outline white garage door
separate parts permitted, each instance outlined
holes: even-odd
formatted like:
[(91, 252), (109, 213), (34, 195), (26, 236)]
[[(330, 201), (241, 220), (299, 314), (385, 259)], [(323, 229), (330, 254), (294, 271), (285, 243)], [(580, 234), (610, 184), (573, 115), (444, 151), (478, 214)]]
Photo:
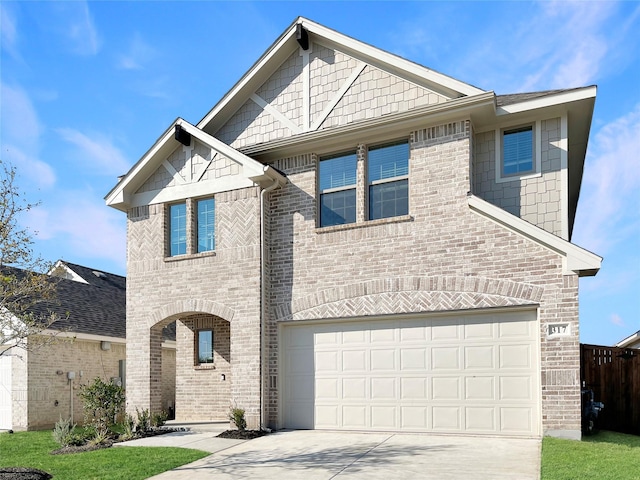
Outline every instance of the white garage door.
[(11, 363), (12, 357), (8, 356), (0, 356), (0, 429), (12, 429), (12, 410), (11, 379)]
[(292, 325), (283, 328), (284, 356), (283, 420), (285, 428), (413, 431), (428, 432), (538, 436), (540, 432), (537, 332), (535, 311), (505, 313), (453, 315), (407, 319)]

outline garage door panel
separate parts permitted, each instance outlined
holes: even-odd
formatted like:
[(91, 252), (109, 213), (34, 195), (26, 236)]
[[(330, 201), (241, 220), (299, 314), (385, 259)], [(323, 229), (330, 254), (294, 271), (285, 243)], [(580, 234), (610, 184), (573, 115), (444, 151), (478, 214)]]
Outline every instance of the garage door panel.
[(400, 379), (400, 400), (426, 400), (428, 391), (427, 386), (428, 381), (427, 378), (422, 378), (404, 377)]
[(358, 405), (346, 405), (342, 407), (342, 425), (347, 428), (353, 428), (364, 429), (368, 427), (367, 414), (368, 406), (364, 404)]
[[(340, 353), (337, 351), (318, 351), (315, 355), (315, 364), (314, 369), (319, 373), (337, 373), (339, 366), (339, 357)], [(300, 368), (296, 366), (291, 368)]]
[(456, 376), (452, 376), (450, 377), (434, 377), (432, 380), (432, 400), (461, 400), (460, 377)]
[(427, 431), (429, 427), (427, 422), (428, 416), (428, 408), (425, 406), (403, 406), (400, 410), (401, 417), (400, 426), (401, 429), (420, 431)]
[(363, 372), (367, 370), (366, 359), (367, 355), (367, 351), (363, 349), (359, 350), (347, 350), (342, 352), (342, 372)]
[(464, 338), (470, 340), (493, 340), (495, 336), (494, 330), (494, 325), (490, 323), (487, 323), (485, 319), (481, 320), (469, 320), (465, 321), (464, 330)]
[(423, 371), (427, 368), (427, 361), (428, 353), (427, 349), (423, 347), (424, 348), (402, 348), (400, 351), (400, 367), (403, 372), (407, 372), (412, 370)]
[(514, 345), (505, 345), (499, 347), (499, 353), (500, 369), (532, 369), (532, 359), (531, 344), (516, 344)]
[(392, 348), (372, 348), (370, 352), (371, 361), (370, 366), (371, 371), (374, 372), (388, 371), (395, 372), (396, 368), (396, 350)]
[(434, 406), (432, 409), (431, 421), (432, 421), (433, 430), (437, 431), (458, 432), (461, 430), (460, 411), (460, 407), (452, 406)]
[(339, 389), (339, 380), (336, 378), (317, 378), (315, 381), (315, 397), (321, 400), (326, 400), (337, 401), (341, 397)]
[(366, 430), (402, 430), (424, 432), (524, 435), (540, 435), (540, 395), (538, 375), (538, 331), (535, 311), (484, 314), (473, 312), (456, 315), (375, 321), (336, 321), (332, 323), (291, 325), (284, 327), (284, 383), (283, 406), (285, 427)]
[(474, 433), (490, 433), (496, 430), (495, 408), (490, 406), (484, 407), (474, 406), (476, 407), (467, 407), (465, 410), (465, 430)]
[(486, 345), (484, 346), (475, 346), (465, 347), (464, 351), (465, 355), (465, 367), (467, 370), (472, 369), (494, 369), (495, 346), (491, 345)]
[(395, 405), (377, 406), (371, 406), (370, 414), (371, 416), (371, 424), (373, 428), (384, 429), (396, 428), (397, 424), (396, 414), (397, 416), (397, 408)]
[(451, 320), (433, 320), (431, 326), (431, 337), (432, 341), (437, 342), (456, 340), (460, 340), (460, 329), (458, 323), (452, 323)]
[(371, 393), (370, 397), (373, 402), (379, 401), (395, 400), (398, 396), (396, 388), (398, 379), (395, 377), (371, 377), (370, 388)]
[(385, 323), (384, 325), (372, 329), (370, 333), (370, 341), (372, 344), (381, 343), (388, 343), (396, 341), (396, 329), (394, 325), (390, 325)]
[(459, 370), (460, 366), (459, 355), (460, 347), (432, 347), (432, 370), (436, 371), (441, 370)]
[[(339, 417), (339, 408), (335, 404), (329, 405), (322, 405), (316, 405), (315, 412), (315, 428), (337, 428), (340, 426)], [(310, 426), (309, 428), (314, 428), (314, 426)]]
[(367, 379), (364, 377), (351, 377), (342, 379), (342, 398), (352, 400), (352, 399), (359, 400), (365, 400), (369, 397), (367, 390)]
[(495, 377), (491, 376), (484, 376), (480, 377), (465, 377), (465, 400), (495, 400), (496, 397), (495, 392)]

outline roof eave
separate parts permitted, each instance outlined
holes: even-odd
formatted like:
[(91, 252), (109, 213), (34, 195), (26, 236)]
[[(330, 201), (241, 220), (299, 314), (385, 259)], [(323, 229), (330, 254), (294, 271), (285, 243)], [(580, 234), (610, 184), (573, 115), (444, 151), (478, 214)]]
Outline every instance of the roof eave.
[(471, 210), (516, 233), (531, 240), (563, 257), (563, 274), (567, 275), (574, 273), (581, 277), (588, 276), (593, 276), (599, 271), (602, 261), (601, 257), (542, 229), (476, 196), (470, 195), (467, 200)]
[(268, 162), (278, 158), (313, 152), (320, 154), (326, 153), (327, 148), (336, 151), (342, 148), (351, 146), (356, 142), (362, 142), (370, 140), (383, 141), (389, 140), (399, 136), (406, 136), (411, 129), (424, 128), (445, 121), (459, 120), (463, 118), (471, 118), (477, 115), (486, 116), (494, 110), (494, 92), (484, 92), (478, 95), (462, 97), (444, 103), (425, 106), (406, 111), (360, 121), (338, 127), (310, 132), (241, 148), (239, 150), (246, 155), (264, 162)]

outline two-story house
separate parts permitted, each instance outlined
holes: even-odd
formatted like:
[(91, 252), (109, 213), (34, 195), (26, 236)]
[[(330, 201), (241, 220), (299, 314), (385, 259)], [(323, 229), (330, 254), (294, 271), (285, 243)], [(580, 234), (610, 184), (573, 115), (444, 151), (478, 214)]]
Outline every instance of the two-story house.
[(177, 321), (176, 414), (177, 420), (225, 420), (230, 406), (245, 408), (249, 427), (378, 430), (529, 436), (552, 435), (580, 438), (578, 277), (596, 274), (602, 258), (570, 243), (596, 91), (595, 87), (498, 96), (358, 41), (299, 17), (197, 125), (178, 118), (105, 198), (107, 204), (128, 214), (127, 365), (127, 408), (161, 409), (161, 331), (166, 324)]

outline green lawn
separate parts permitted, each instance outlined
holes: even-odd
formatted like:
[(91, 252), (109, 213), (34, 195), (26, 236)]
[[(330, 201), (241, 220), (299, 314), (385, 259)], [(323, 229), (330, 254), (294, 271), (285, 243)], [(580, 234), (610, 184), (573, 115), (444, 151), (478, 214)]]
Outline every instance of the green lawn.
[(629, 435), (603, 431), (590, 437), (584, 437), (582, 442), (545, 437), (542, 444), (542, 480), (640, 480), (640, 436)]
[(36, 431), (32, 432), (0, 433), (0, 467), (29, 467), (41, 469), (53, 475), (55, 480), (129, 480), (144, 479), (204, 457), (210, 454), (202, 451), (178, 448), (152, 447), (116, 447), (81, 453), (62, 455), (50, 455), (50, 452), (60, 447), (53, 439), (51, 431)]

